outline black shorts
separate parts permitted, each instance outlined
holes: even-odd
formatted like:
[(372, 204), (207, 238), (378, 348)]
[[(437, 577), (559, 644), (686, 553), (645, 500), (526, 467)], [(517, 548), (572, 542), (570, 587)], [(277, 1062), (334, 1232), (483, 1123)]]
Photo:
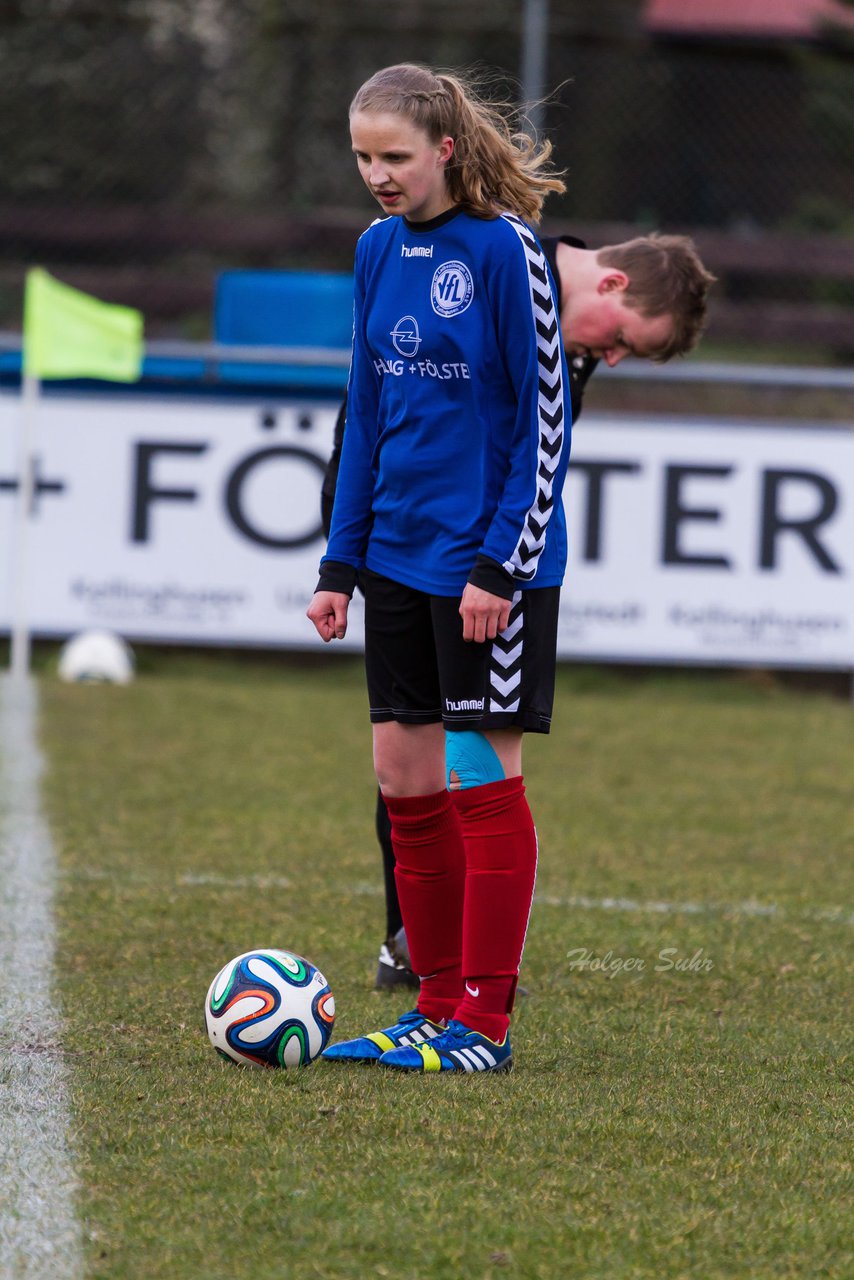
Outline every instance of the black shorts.
[(556, 643), (560, 587), (531, 589), (515, 593), (508, 628), (494, 641), (464, 642), (458, 597), (428, 595), (366, 570), (359, 577), (365, 596), (365, 638), (367, 678), (371, 723), (394, 721), (410, 724), (444, 723), (448, 729), (497, 729), (514, 727), (541, 733), (549, 733), (554, 695)]

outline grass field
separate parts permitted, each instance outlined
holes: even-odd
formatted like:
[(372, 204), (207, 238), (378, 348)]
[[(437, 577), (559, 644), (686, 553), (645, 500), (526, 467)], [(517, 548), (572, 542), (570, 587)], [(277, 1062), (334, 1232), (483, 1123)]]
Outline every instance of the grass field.
[(88, 1274), (101, 1280), (322, 1278), (616, 1280), (851, 1277), (851, 1062), (854, 713), (846, 701), (745, 676), (561, 669), (554, 733), (528, 743), (527, 775), (541, 842), (540, 874), (514, 1029), (516, 1068), (510, 1076), (414, 1079), (320, 1063), (300, 1072), (243, 1071), (218, 1059), (201, 1029), (203, 997), (214, 972), (231, 956), (255, 946), (278, 945), (306, 954), (326, 972), (338, 1000), (337, 1039), (388, 1024), (406, 1003), (370, 990), (383, 923), (379, 856), (372, 837), (373, 784), (359, 662), (339, 657), (314, 662), (162, 653), (144, 656), (138, 681), (128, 689), (68, 686), (41, 675), (41, 740), (50, 764), (43, 789), (59, 861), (58, 997), (65, 1016)]

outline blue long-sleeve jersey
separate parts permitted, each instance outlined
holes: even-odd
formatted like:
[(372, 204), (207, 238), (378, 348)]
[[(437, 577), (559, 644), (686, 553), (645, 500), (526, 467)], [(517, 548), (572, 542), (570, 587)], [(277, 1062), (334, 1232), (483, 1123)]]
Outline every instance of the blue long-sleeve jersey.
[(429, 594), (459, 596), (468, 580), (508, 597), (518, 588), (560, 585), (566, 564), (566, 534), (561, 495), (569, 452), (571, 421), (569, 385), (551, 276), (538, 241), (524, 222), (508, 214), (486, 221), (454, 209), (427, 223), (411, 224), (396, 216), (375, 222), (358, 241), (355, 266), (354, 344), (348, 389), (347, 424), (327, 554), (322, 561), (321, 583), (340, 567), (366, 568)]

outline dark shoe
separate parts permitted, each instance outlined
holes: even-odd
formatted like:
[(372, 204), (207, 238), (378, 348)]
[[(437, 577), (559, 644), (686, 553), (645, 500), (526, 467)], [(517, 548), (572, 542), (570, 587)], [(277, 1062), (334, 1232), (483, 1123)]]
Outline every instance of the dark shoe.
[(405, 931), (402, 927), (394, 936), (383, 943), (379, 955), (377, 973), (375, 985), (376, 989), (388, 989), (402, 986), (417, 990), (420, 986), (419, 976), (412, 971)]

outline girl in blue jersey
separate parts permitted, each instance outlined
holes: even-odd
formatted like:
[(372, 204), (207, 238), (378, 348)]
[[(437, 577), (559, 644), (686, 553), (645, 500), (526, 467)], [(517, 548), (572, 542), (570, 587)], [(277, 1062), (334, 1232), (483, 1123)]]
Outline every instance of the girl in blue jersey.
[(360, 238), (356, 253), (354, 335), (345, 438), (328, 548), (308, 615), (324, 640), (343, 637), (357, 573), (364, 591), (366, 667), (376, 771), (391, 820), (398, 891), (413, 967), (421, 977), (418, 1005), (392, 1026), (328, 1049), (325, 1057), (417, 1071), (504, 1070), (512, 1063), (508, 1027), (534, 887), (538, 844), (522, 781), (522, 732), (549, 732), (553, 697), (558, 598), (567, 553), (561, 494), (569, 452), (569, 385), (551, 274), (529, 222), (538, 220), (544, 196), (564, 186), (549, 164), (549, 148), (512, 133), (500, 111), (481, 101), (456, 77), (404, 64), (379, 72), (355, 94), (349, 118), (359, 172), (387, 214)]

